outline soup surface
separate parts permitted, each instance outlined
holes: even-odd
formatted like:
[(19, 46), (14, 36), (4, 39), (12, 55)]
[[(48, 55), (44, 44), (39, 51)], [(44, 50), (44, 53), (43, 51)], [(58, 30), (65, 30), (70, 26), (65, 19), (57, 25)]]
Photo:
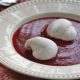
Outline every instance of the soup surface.
[[(77, 33), (76, 39), (73, 41), (63, 41), (53, 38), (48, 35), (47, 34), (46, 29), (49, 24), (53, 21), (57, 19), (58, 19), (60, 18), (50, 17), (45, 17), (47, 18), (42, 18), (30, 21), (24, 24), (20, 27), (18, 29), (14, 34), (13, 37), (12, 41), (13, 39), (13, 45), (16, 51), (21, 55), (27, 59), (31, 60), (31, 61), (47, 65), (56, 66), (67, 66), (71, 65), (80, 64), (80, 22), (78, 21), (73, 20), (69, 19), (73, 24), (75, 26)], [(39, 36), (51, 39), (52, 40), (58, 45), (59, 49), (57, 54), (56, 57), (50, 60), (41, 61), (36, 59), (32, 56), (32, 50), (29, 48), (26, 49), (24, 46), (24, 45), (26, 41), (27, 40), (31, 38), (35, 37), (38, 36)]]

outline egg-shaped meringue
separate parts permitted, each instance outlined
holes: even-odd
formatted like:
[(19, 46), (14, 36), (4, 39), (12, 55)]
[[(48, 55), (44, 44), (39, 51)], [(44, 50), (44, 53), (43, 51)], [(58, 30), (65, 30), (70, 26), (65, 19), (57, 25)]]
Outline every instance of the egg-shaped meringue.
[(75, 28), (71, 22), (69, 20), (65, 19), (58, 19), (54, 21), (48, 25), (47, 30), (47, 34), (52, 37), (63, 40), (68, 41), (74, 40), (76, 38), (77, 32)]
[(48, 60), (56, 56), (58, 49), (57, 45), (56, 44), (56, 43), (49, 39), (42, 37), (35, 37), (33, 38), (32, 38), (26, 41), (25, 43), (25, 47), (26, 49), (29, 45), (30, 46), (33, 52), (34, 53), (32, 53), (35, 58), (41, 60)]

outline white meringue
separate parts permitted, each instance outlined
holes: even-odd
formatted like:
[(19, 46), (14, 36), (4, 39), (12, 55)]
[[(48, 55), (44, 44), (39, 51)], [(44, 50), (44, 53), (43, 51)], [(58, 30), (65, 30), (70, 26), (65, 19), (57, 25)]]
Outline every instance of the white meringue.
[(58, 49), (58, 48), (55, 42), (53, 42), (53, 41), (46, 38), (40, 37), (34, 37), (36, 38), (32, 38), (26, 41), (25, 45), (26, 49), (29, 45), (32, 49), (33, 53), (32, 53), (35, 58), (41, 60), (47, 60), (52, 58), (56, 56)]
[(17, 2), (19, 0), (0, 0), (0, 5), (7, 6), (11, 5), (12, 4)]
[(77, 32), (75, 28), (71, 22), (69, 20), (65, 19), (59, 19), (57, 20), (56, 20), (49, 25), (47, 29), (47, 34), (52, 37), (56, 37), (55, 38), (63, 40), (68, 41), (74, 40), (76, 38)]

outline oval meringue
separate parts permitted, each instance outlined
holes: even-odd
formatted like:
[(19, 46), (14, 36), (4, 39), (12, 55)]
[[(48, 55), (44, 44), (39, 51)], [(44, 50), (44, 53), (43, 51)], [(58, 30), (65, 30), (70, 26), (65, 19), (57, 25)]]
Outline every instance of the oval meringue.
[(77, 32), (75, 28), (71, 22), (69, 20), (65, 19), (59, 19), (54, 21), (50, 24), (49, 25), (47, 29), (47, 34), (52, 37), (63, 40), (68, 41), (74, 40), (76, 38)]
[(33, 52), (34, 53), (32, 53), (35, 58), (41, 60), (47, 60), (52, 58), (56, 56), (58, 49), (58, 48), (55, 42), (53, 42), (53, 41), (43, 37), (34, 37), (36, 38), (32, 38), (26, 41), (25, 46), (26, 49), (29, 45), (30, 46)]

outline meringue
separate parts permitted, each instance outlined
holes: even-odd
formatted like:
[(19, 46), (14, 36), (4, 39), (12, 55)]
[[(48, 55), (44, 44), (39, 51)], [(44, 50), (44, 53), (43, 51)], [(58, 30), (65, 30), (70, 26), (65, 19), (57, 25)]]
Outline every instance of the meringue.
[(56, 56), (58, 49), (58, 48), (55, 42), (53, 42), (53, 41), (43, 37), (35, 37), (33, 38), (32, 38), (26, 41), (25, 44), (25, 48), (29, 47), (30, 46), (33, 52), (34, 53), (32, 53), (35, 58), (41, 60), (47, 60), (52, 58)]
[(65, 19), (59, 19), (54, 21), (50, 24), (49, 25), (47, 29), (47, 34), (52, 37), (63, 40), (68, 41), (74, 40), (76, 38), (77, 34), (77, 32), (75, 28), (71, 22), (69, 20)]

